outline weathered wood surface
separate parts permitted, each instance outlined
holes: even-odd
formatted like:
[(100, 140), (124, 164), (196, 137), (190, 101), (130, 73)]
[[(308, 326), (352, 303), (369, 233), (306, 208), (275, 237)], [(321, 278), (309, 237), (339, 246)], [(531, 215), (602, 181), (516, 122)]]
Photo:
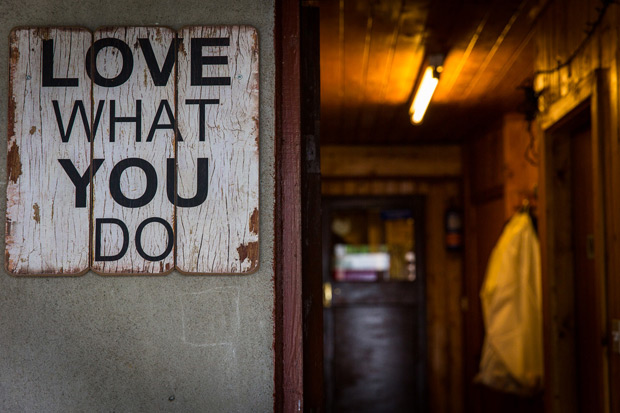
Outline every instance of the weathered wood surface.
[[(259, 101), (258, 46), (256, 29), (245, 26), (223, 26), (219, 27), (185, 27), (178, 35), (184, 40), (179, 44), (178, 77), (178, 118), (179, 132), (183, 139), (177, 141), (178, 198), (190, 199), (196, 196), (200, 182), (200, 158), (208, 159), (208, 194), (205, 201), (198, 206), (186, 207), (179, 202), (176, 212), (177, 236), (177, 270), (187, 273), (249, 273), (258, 268), (259, 164)], [(202, 64), (192, 69), (191, 63), (193, 54), (199, 54)]]
[(281, 2), (280, 6), (276, 7), (276, 26), (275, 38), (283, 40), (276, 42), (276, 127), (276, 183), (275, 222), (275, 278), (274, 282), (276, 294), (275, 319), (275, 336), (283, 338), (275, 342), (275, 383), (274, 412), (287, 412), (304, 410), (303, 368), (302, 289), (302, 241), (300, 234), (302, 230), (301, 207), (301, 164), (300, 63), (300, 4), (296, 2)]
[[(64, 144), (62, 136), (68, 134), (71, 114), (76, 101), (84, 102), (85, 116), (90, 118), (89, 105), (91, 94), (90, 81), (85, 73), (83, 60), (92, 39), (91, 33), (82, 28), (22, 28), (12, 31), (10, 38), (10, 72), (7, 165), (7, 196), (5, 265), (9, 273), (16, 275), (35, 275), (54, 274), (77, 275), (87, 270), (89, 265), (89, 196), (77, 201), (75, 187), (59, 160), (68, 160), (81, 176), (88, 168), (90, 161), (90, 146), (80, 111), (76, 115), (69, 141)], [(73, 79), (67, 88), (52, 79)], [(49, 70), (43, 71), (43, 61)], [(44, 60), (44, 43), (47, 56)]]
[[(103, 105), (100, 123), (94, 135), (93, 158), (104, 160), (93, 177), (93, 221), (92, 240), (93, 256), (92, 269), (103, 274), (157, 274), (172, 270), (174, 263), (173, 239), (174, 203), (168, 199), (167, 159), (174, 159), (174, 130), (175, 92), (174, 67), (168, 69), (165, 64), (170, 47), (174, 50), (175, 32), (168, 28), (117, 27), (96, 30), (93, 51), (93, 96), (95, 119), (99, 106)], [(101, 219), (119, 219), (128, 229), (124, 235), (120, 223), (110, 223)], [(123, 73), (128, 69), (129, 61), (133, 61), (133, 70), (126, 81)], [(146, 56), (155, 56), (157, 65), (149, 67)], [(120, 39), (128, 46), (123, 46), (107, 39)], [(121, 49), (129, 46), (128, 54), (123, 57)], [(154, 79), (160, 71), (159, 86)], [(126, 252), (120, 256), (126, 243)], [(97, 72), (103, 78), (98, 81)]]
[(90, 268), (102, 274), (162, 274), (175, 267), (175, 238), (179, 245), (178, 269), (187, 273), (250, 273), (258, 267), (259, 155), (258, 45), (256, 29), (244, 26), (189, 27), (179, 33), (160, 27), (117, 27), (98, 29), (94, 36), (85, 29), (60, 28), (16, 29), (11, 34), (6, 251), (6, 266), (10, 273), (28, 275), (81, 274)]

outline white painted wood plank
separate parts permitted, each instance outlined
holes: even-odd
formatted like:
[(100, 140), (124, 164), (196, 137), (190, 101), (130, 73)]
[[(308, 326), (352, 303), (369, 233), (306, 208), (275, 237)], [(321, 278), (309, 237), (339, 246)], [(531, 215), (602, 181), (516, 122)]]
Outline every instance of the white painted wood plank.
[[(177, 234), (177, 270), (192, 274), (211, 273), (248, 273), (257, 269), (259, 250), (259, 72), (257, 32), (254, 28), (246, 26), (222, 26), (218, 27), (187, 27), (178, 34), (183, 41), (179, 48), (178, 77), (178, 113), (179, 131), (183, 139), (177, 141), (178, 183), (178, 197), (191, 198), (198, 192), (197, 166), (200, 158), (208, 158), (208, 194), (205, 201), (194, 207), (184, 207), (178, 202), (176, 210)], [(204, 141), (201, 141), (200, 126), (204, 126)], [(204, 124), (200, 115), (201, 105), (204, 109)], [(201, 100), (211, 102), (203, 105), (195, 103)], [(195, 63), (192, 83), (192, 57)]]
[[(63, 123), (64, 133), (68, 133), (70, 116), (76, 101), (83, 102), (86, 116), (90, 119), (90, 81), (85, 72), (84, 58), (92, 40), (92, 34), (83, 28), (19, 28), (10, 34), (10, 70), (7, 167), (8, 173), (7, 193), (5, 265), (9, 273), (16, 275), (77, 275), (87, 270), (89, 263), (89, 197), (85, 196), (76, 207), (76, 188), (58, 160), (63, 159), (82, 176), (90, 164), (90, 146), (80, 111), (76, 115), (72, 130), (67, 142), (63, 142), (54, 104)], [(43, 60), (44, 46), (48, 57)]]
[[(99, 76), (95, 73), (93, 89), (94, 112), (97, 112), (100, 100), (104, 102), (101, 120), (95, 136), (93, 154), (94, 159), (103, 159), (103, 163), (93, 178), (93, 194), (92, 269), (102, 274), (162, 274), (174, 268), (174, 237), (167, 228), (173, 230), (174, 204), (167, 197), (166, 169), (167, 159), (174, 159), (174, 132), (167, 108), (171, 109), (172, 118), (175, 110), (175, 90), (174, 67), (166, 74), (165, 63), (168, 52), (175, 38), (175, 32), (166, 28), (117, 27), (100, 29), (95, 32), (94, 50), (101, 49), (93, 55)], [(159, 86), (154, 83), (159, 72), (165, 72)], [(162, 126), (149, 137), (153, 123)], [(147, 176), (150, 170), (156, 175), (156, 182)], [(141, 115), (140, 123), (135, 121), (139, 111)], [(137, 125), (142, 129), (138, 137)], [(114, 179), (115, 171), (120, 178)], [(152, 60), (149, 68), (148, 57)], [(155, 193), (149, 194), (150, 187)], [(123, 57), (123, 49), (128, 54)]]

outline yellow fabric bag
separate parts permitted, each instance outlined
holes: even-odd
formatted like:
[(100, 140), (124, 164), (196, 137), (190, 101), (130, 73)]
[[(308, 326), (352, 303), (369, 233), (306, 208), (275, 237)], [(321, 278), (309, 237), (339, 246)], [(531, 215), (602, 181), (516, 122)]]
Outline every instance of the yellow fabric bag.
[(542, 390), (543, 370), (542, 308), (540, 252), (539, 242), (530, 217), (527, 213), (518, 213), (508, 222), (491, 254), (484, 282), (480, 293), (486, 334), (484, 341), (479, 373), (475, 380), (498, 390), (524, 395), (530, 395)]

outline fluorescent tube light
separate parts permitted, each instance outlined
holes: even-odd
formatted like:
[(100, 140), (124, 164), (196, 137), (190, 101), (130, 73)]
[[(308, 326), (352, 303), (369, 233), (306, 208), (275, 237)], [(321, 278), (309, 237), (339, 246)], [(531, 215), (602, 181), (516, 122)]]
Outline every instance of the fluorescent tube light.
[(419, 124), (422, 120), (438, 83), (439, 77), (438, 73), (441, 71), (441, 66), (436, 67), (428, 66), (425, 71), (409, 111), (412, 123)]

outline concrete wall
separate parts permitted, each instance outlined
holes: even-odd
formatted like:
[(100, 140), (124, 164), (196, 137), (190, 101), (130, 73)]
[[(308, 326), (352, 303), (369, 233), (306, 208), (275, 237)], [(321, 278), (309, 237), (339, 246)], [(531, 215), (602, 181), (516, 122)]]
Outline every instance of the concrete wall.
[[(16, 26), (81, 26), (93, 30), (102, 25), (164, 25), (177, 29), (187, 25), (248, 24), (258, 28), (260, 43), (260, 141), (261, 161), (260, 270), (250, 276), (184, 276), (174, 273), (164, 277), (103, 277), (92, 273), (76, 278), (16, 278), (0, 273), (0, 412), (149, 411), (209, 412), (230, 411), (271, 411), (273, 406), (273, 309), (274, 295), (273, 272), (274, 126), (274, 49), (273, 45), (274, 1), (237, 0), (216, 2), (206, 0), (3, 0), (0, 4), (0, 38), (5, 40), (0, 49), (0, 173), (3, 199), (6, 191), (6, 140), (9, 31)], [(5, 216), (5, 200), (0, 203), (0, 215)]]

